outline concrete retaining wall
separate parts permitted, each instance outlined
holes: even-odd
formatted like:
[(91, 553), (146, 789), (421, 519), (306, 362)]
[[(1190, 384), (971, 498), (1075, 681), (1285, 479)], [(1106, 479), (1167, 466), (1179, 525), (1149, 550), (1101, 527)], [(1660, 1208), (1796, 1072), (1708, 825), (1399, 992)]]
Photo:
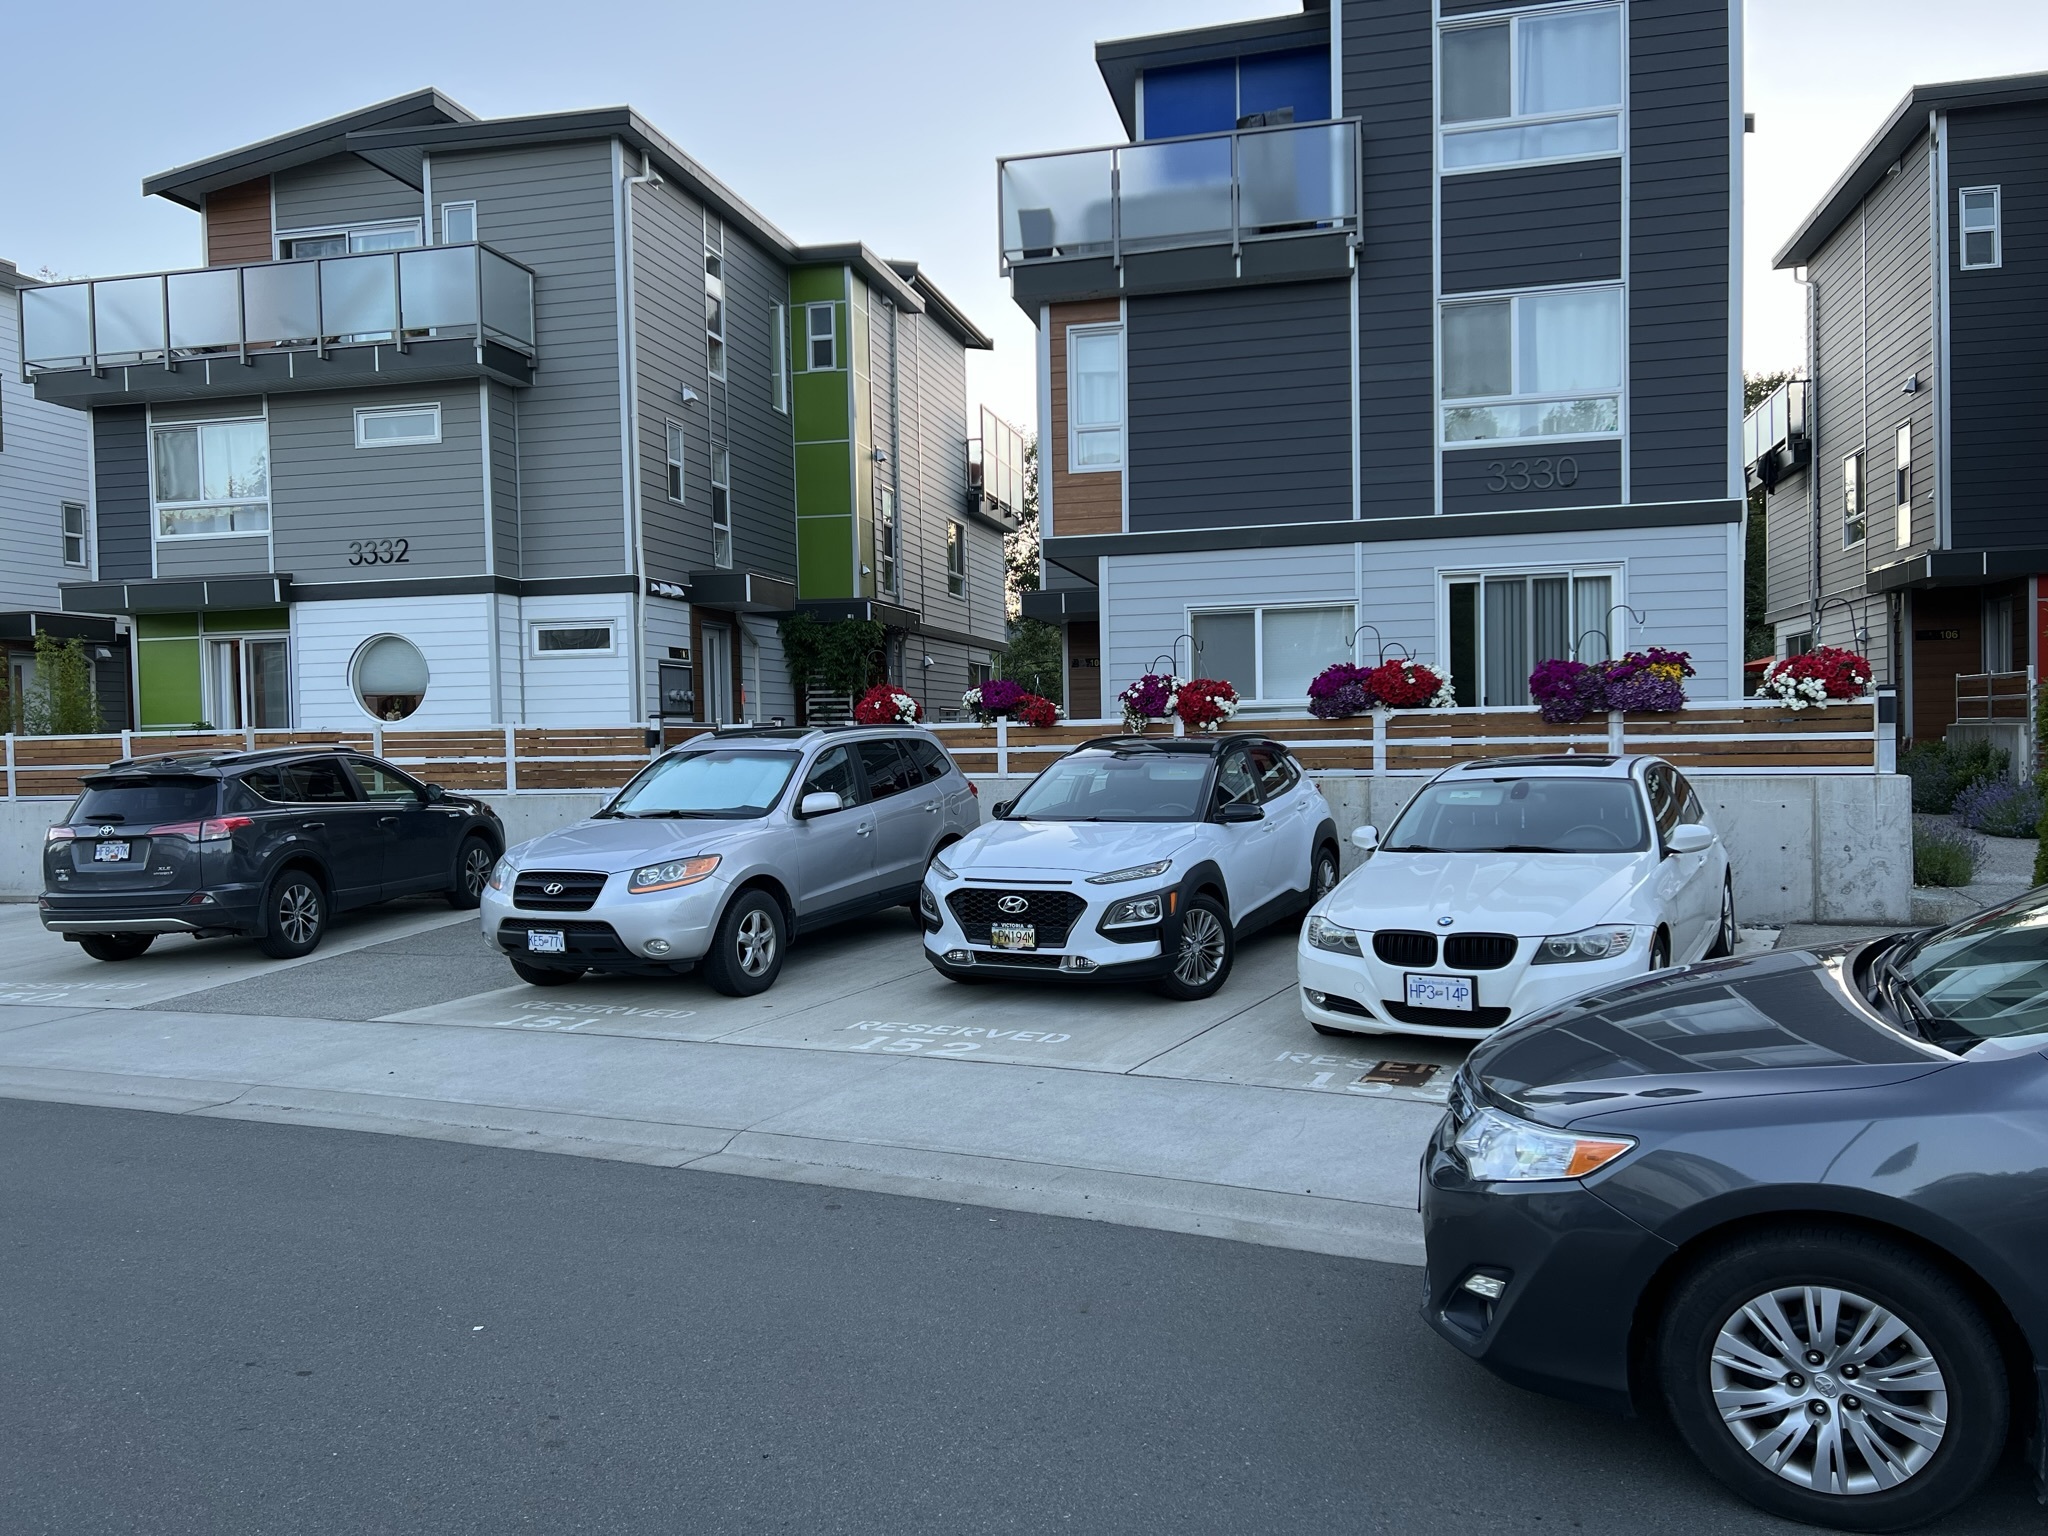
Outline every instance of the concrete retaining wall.
[[(1912, 917), (1910, 783), (1899, 775), (1724, 775), (1689, 773), (1729, 849), (1735, 873), (1738, 916), (1746, 923), (1781, 924), (1794, 922), (1905, 923)], [(0, 899), (33, 897), (40, 889), (40, 852), (45, 828), (65, 808), (61, 801), (0, 801)], [(1339, 824), (1347, 873), (1360, 857), (1348, 845), (1351, 828), (1365, 823), (1387, 828), (1426, 778), (1329, 777), (1319, 781)], [(513, 844), (580, 819), (604, 803), (608, 791), (484, 795), (502, 816)], [(977, 778), (983, 807), (1021, 792), (1028, 778)]]

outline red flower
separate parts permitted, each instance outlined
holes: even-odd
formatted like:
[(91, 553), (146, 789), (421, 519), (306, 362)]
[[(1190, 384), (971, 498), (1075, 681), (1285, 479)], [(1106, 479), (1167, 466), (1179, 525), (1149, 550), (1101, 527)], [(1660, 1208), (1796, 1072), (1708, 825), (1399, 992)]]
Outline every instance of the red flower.
[(1213, 679), (1193, 679), (1182, 684), (1176, 693), (1175, 710), (1184, 725), (1191, 729), (1215, 730), (1220, 723), (1235, 714), (1239, 696), (1230, 682)]
[(855, 722), (865, 725), (915, 724), (923, 715), (922, 706), (901, 689), (889, 684), (879, 684), (869, 689), (856, 704), (854, 711)]
[(1443, 688), (1443, 679), (1431, 667), (1418, 663), (1398, 660), (1387, 662), (1373, 669), (1367, 682), (1372, 694), (1389, 709), (1410, 709), (1429, 707)]
[(1034, 728), (1050, 728), (1057, 723), (1059, 709), (1052, 701), (1036, 694), (1025, 694), (1013, 708), (1014, 717), (1021, 723)]

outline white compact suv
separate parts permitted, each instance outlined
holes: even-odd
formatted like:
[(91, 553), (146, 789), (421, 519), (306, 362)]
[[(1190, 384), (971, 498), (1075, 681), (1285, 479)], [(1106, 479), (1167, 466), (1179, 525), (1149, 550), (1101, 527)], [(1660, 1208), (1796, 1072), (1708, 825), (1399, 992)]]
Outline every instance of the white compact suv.
[(932, 860), (919, 898), (928, 961), (959, 982), (986, 979), (1147, 980), (1175, 999), (1199, 999), (1217, 992), (1229, 974), (1237, 937), (1311, 906), (1338, 883), (1337, 834), (1326, 801), (1283, 745), (1250, 734), (1192, 738), (1108, 737), (1087, 742), (1040, 774), (1013, 803), (991, 807), (994, 818)]

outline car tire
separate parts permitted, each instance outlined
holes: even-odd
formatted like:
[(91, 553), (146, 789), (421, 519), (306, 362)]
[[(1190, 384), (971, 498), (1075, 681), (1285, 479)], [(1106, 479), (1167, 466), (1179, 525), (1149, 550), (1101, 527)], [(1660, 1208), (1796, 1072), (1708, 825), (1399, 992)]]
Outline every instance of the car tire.
[(455, 910), (473, 910), (480, 905), (482, 894), (497, 857), (490, 843), (481, 836), (471, 835), (464, 838), (457, 852), (452, 885), (444, 894), (448, 905)]
[(1324, 843), (1318, 847), (1312, 859), (1307, 896), (1311, 906), (1320, 901), (1334, 889), (1341, 878), (1338, 851), (1334, 844)]
[(328, 897), (320, 878), (307, 869), (291, 866), (274, 877), (263, 898), (264, 934), (256, 941), (258, 949), (269, 958), (288, 959), (310, 954), (323, 939), (328, 920)]
[[(1679, 1433), (1712, 1473), (1749, 1502), (1789, 1520), (1843, 1530), (1896, 1531), (1936, 1520), (1968, 1499), (1990, 1474), (2006, 1447), (2010, 1407), (2005, 1366), (1996, 1337), (1972, 1298), (1943, 1268), (1912, 1250), (1862, 1230), (1818, 1226), (1756, 1235), (1713, 1253), (1679, 1281), (1660, 1318), (1657, 1365), (1663, 1395)], [(1898, 1324), (1903, 1329), (1874, 1354), (1857, 1350), (1857, 1338)], [(1872, 1361), (1892, 1382), (1873, 1389)], [(1938, 1430), (1929, 1430), (1930, 1411), (1943, 1417)]]
[(1204, 894), (1189, 898), (1182, 907), (1170, 956), (1171, 968), (1158, 984), (1158, 991), (1177, 1001), (1201, 1000), (1216, 994), (1228, 978), (1234, 959), (1234, 937), (1226, 908), (1214, 897)]
[(1669, 935), (1660, 929), (1653, 938), (1648, 963), (1648, 972), (1653, 974), (1669, 967), (1671, 963)]
[(532, 965), (514, 958), (510, 963), (516, 975), (522, 980), (532, 985), (546, 987), (567, 985), (581, 978), (585, 970), (580, 967), (552, 967)]
[(130, 934), (83, 934), (78, 941), (82, 951), (95, 960), (110, 962), (126, 961), (140, 956), (150, 948), (156, 935), (148, 933)]
[(779, 901), (763, 890), (740, 892), (721, 917), (711, 947), (703, 959), (704, 976), (714, 990), (728, 996), (753, 996), (770, 988), (779, 973), (786, 950), (786, 921)]
[(1732, 877), (1724, 877), (1724, 892), (1715, 939), (1705, 955), (1709, 959), (1731, 958), (1735, 953), (1737, 938), (1736, 918), (1732, 893)]

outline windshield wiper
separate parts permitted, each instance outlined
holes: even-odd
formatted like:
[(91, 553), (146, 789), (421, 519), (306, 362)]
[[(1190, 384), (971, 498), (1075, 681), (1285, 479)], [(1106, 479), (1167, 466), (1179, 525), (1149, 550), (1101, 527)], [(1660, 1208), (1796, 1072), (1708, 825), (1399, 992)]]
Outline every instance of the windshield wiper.
[(1932, 1044), (1940, 1044), (1930, 1027), (1937, 1020), (1926, 1007), (1918, 991), (1895, 962), (1897, 945), (1875, 961), (1874, 974), (1880, 999), (1895, 1018), (1908, 1032)]
[(627, 811), (613, 813), (626, 819), (723, 819), (740, 814), (733, 811), (688, 810), (680, 809), (662, 809), (647, 811)]

